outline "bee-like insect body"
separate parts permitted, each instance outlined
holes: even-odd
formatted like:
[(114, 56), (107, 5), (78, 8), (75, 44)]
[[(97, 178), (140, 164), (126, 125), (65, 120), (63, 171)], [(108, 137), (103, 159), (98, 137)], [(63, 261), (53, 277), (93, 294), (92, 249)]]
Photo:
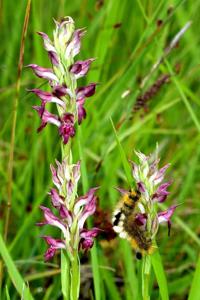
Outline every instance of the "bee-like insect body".
[(124, 231), (124, 226), (123, 226), (125, 218), (127, 218), (135, 209), (136, 205), (140, 198), (141, 194), (139, 191), (140, 190), (131, 190), (128, 192), (123, 194), (123, 196), (120, 201), (115, 211), (114, 212), (112, 220), (113, 226), (114, 231), (122, 235), (121, 236), (121, 237), (126, 235), (121, 233)]
[(141, 196), (141, 192), (140, 194), (139, 190), (133, 191), (135, 190), (131, 190), (129, 193), (125, 194), (124, 195), (122, 199), (122, 201), (124, 205), (124, 207), (125, 213), (134, 210), (135, 207), (137, 202), (138, 202)]
[(123, 231), (123, 227), (124, 219), (128, 217), (134, 210), (137, 202), (139, 201), (141, 193), (137, 190), (136, 191), (132, 190), (128, 191), (130, 192), (124, 193), (124, 194), (119, 203), (117, 206), (116, 210), (114, 212), (112, 220), (114, 232), (120, 233)]
[(124, 222), (123, 227), (124, 225), (124, 230), (127, 234), (128, 235), (128, 239), (130, 242), (132, 247), (136, 252), (136, 256), (139, 260), (139, 257), (146, 253), (151, 253), (152, 251), (152, 242), (151, 238), (147, 236), (147, 232), (136, 223), (135, 217), (135, 213), (132, 213), (129, 217), (124, 220)]
[(138, 205), (141, 198), (141, 194), (139, 190), (130, 190), (129, 192), (125, 193), (117, 206), (116, 210), (114, 212), (112, 221), (113, 223), (113, 227), (114, 231), (118, 233), (120, 237), (129, 240), (132, 247), (136, 252), (136, 258), (141, 259), (144, 254), (152, 252), (152, 240), (147, 235), (147, 233), (143, 227), (138, 225), (136, 221), (136, 210)]
[(113, 225), (116, 226), (117, 226), (120, 220), (120, 218), (122, 214), (122, 212), (121, 211), (117, 212), (117, 213), (114, 217)]

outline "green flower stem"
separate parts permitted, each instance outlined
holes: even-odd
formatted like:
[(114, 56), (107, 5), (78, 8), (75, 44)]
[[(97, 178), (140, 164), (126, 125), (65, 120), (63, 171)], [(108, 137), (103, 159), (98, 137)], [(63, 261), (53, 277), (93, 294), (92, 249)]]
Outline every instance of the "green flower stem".
[(69, 300), (70, 298), (70, 284), (71, 280), (70, 271), (70, 260), (66, 252), (66, 250), (62, 250), (61, 253), (61, 281), (62, 289), (63, 299), (65, 300)]
[[(71, 265), (70, 258), (66, 251), (67, 250), (62, 250), (61, 253), (61, 280), (63, 299), (65, 300), (69, 300), (70, 298), (71, 290), (70, 292), (71, 286)], [(65, 144), (67, 145), (61, 144), (62, 161), (65, 158), (70, 159), (69, 156), (71, 156), (70, 151), (71, 153), (71, 143)]]
[(80, 262), (78, 252), (78, 250), (75, 250), (74, 253), (73, 257), (74, 257), (73, 261), (71, 261), (70, 273), (71, 281), (70, 296), (70, 300), (77, 300), (79, 299), (80, 285)]
[(142, 299), (144, 300), (148, 300), (150, 299), (149, 292), (149, 282), (150, 278), (151, 266), (150, 256), (148, 255), (147, 255), (143, 257), (142, 264)]
[[(80, 286), (80, 262), (78, 253), (78, 249), (75, 249), (73, 253), (69, 257), (69, 253), (67, 253), (64, 249), (61, 253), (61, 277), (62, 291), (64, 300), (78, 300), (79, 298)], [(61, 144), (61, 146), (62, 160), (66, 159), (68, 160), (68, 164), (72, 164), (73, 160), (71, 148), (71, 141), (70, 141), (65, 145)], [(78, 245), (75, 246), (78, 247)]]

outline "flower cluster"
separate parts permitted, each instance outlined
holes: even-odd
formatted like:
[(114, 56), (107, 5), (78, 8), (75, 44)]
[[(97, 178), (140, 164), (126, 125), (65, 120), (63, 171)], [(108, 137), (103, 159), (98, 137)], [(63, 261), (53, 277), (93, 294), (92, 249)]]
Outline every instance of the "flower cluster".
[[(86, 111), (84, 107), (86, 99), (95, 93), (96, 83), (90, 83), (89, 85), (82, 87), (77, 87), (77, 80), (87, 74), (91, 64), (95, 60), (91, 58), (83, 61), (81, 60), (74, 62), (74, 57), (80, 52), (81, 38), (85, 33), (85, 29), (79, 29), (75, 30), (73, 18), (69, 17), (66, 17), (60, 22), (55, 21), (56, 28), (53, 34), (53, 42), (49, 39), (48, 35), (42, 32), (38, 32), (44, 42), (44, 47), (47, 51), (52, 65), (52, 69), (42, 67), (35, 64), (30, 64), (26, 67), (30, 67), (38, 77), (43, 78), (48, 80), (51, 87), (51, 92), (43, 91), (39, 89), (34, 89), (28, 90), (39, 97), (41, 101), (41, 105), (32, 107), (37, 111), (39, 116), (41, 119), (41, 124), (37, 131), (41, 130), (49, 123), (53, 124), (58, 127), (59, 135), (62, 137), (64, 144), (67, 144), (68, 140), (75, 135), (75, 125), (76, 121), (80, 125), (83, 119), (86, 118)], [(56, 103), (58, 111), (58, 115), (50, 113), (46, 108), (46, 103)]]
[(152, 156), (146, 156), (140, 152), (135, 152), (139, 159), (139, 165), (131, 161), (132, 169), (132, 174), (136, 182), (138, 190), (141, 192), (141, 200), (139, 204), (140, 213), (137, 217), (140, 221), (142, 225), (146, 227), (152, 239), (154, 238), (158, 230), (160, 224), (167, 221), (169, 230), (171, 225), (171, 217), (176, 209), (177, 205), (170, 206), (166, 211), (157, 212), (157, 203), (162, 203), (166, 200), (169, 193), (166, 189), (171, 185), (172, 181), (163, 182), (166, 170), (167, 170), (170, 164), (166, 164), (166, 165), (159, 169), (158, 166), (160, 160), (157, 158), (152, 160)]
[(73, 261), (73, 252), (78, 249), (89, 250), (93, 245), (93, 238), (96, 237), (99, 232), (99, 228), (93, 228), (89, 230), (84, 227), (87, 218), (91, 215), (93, 215), (96, 209), (96, 196), (94, 195), (97, 188), (91, 188), (85, 196), (77, 197), (77, 187), (80, 176), (80, 162), (73, 165), (69, 165), (66, 159), (61, 163), (56, 160), (57, 168), (51, 165), (52, 180), (56, 188), (52, 188), (49, 193), (52, 205), (58, 212), (58, 217), (48, 208), (43, 206), (40, 207), (44, 214), (44, 220), (43, 222), (36, 224), (40, 226), (48, 224), (59, 228), (62, 233), (63, 239), (55, 239), (50, 236), (43, 236), (49, 247), (45, 254), (45, 260), (51, 259), (54, 255), (57, 249), (66, 249), (69, 256)]
[(158, 203), (162, 203), (166, 200), (169, 193), (167, 189), (170, 186), (171, 182), (163, 182), (164, 178), (165, 172), (169, 166), (169, 163), (160, 169), (158, 167), (159, 159), (153, 159), (152, 156), (147, 156), (140, 152), (135, 152), (139, 160), (139, 164), (130, 161), (132, 168), (132, 174), (137, 186), (137, 192), (132, 190), (130, 191), (119, 188), (116, 189), (123, 195), (126, 208), (121, 210), (118, 208), (114, 216), (114, 230), (119, 233), (120, 237), (129, 239), (133, 247), (139, 253), (137, 257), (141, 257), (139, 251), (143, 254), (152, 252), (154, 247), (153, 244), (160, 224), (167, 221), (169, 230), (170, 232), (171, 218), (177, 206), (176, 205), (170, 206), (167, 210), (158, 212)]

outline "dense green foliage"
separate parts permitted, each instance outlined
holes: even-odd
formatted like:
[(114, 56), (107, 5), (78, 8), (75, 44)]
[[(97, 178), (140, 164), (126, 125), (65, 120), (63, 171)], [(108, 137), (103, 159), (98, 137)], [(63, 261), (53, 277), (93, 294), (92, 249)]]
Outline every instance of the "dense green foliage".
[[(200, 153), (199, 138), (200, 129), (199, 112), (200, 102), (198, 96), (200, 92), (199, 77), (200, 45), (199, 22), (200, 1), (182, 0), (104, 0), (82, 0), (66, 1), (32, 0), (30, 15), (25, 46), (24, 65), (35, 63), (42, 66), (50, 66), (41, 38), (35, 32), (42, 31), (52, 36), (53, 20), (68, 15), (74, 19), (77, 27), (87, 27), (87, 33), (83, 39), (80, 59), (91, 57), (96, 58), (87, 77), (87, 82), (99, 82), (96, 94), (86, 102), (87, 116), (73, 141), (74, 157), (82, 160), (82, 184), (80, 194), (87, 190), (89, 186), (99, 186), (99, 207), (111, 213), (120, 196), (113, 187), (120, 186), (128, 189), (126, 175), (123, 168), (123, 159), (119, 141), (127, 158), (135, 159), (134, 148), (147, 154), (151, 153), (158, 142), (162, 165), (170, 161), (171, 165), (166, 177), (173, 179), (168, 204), (180, 204), (173, 218), (171, 236), (167, 237), (167, 229), (164, 225), (159, 232), (157, 241), (167, 278), (170, 299), (180, 300), (187, 299), (191, 289), (190, 300), (200, 299), (199, 285), (200, 267), (198, 260), (200, 241), (199, 215), (200, 211), (199, 157)], [(57, 232), (55, 228), (38, 228), (34, 224), (41, 220), (40, 204), (49, 205), (48, 191), (51, 186), (50, 164), (60, 157), (60, 142), (55, 127), (49, 125), (38, 135), (36, 131), (39, 124), (39, 116), (31, 109), (32, 105), (39, 104), (39, 100), (33, 95), (28, 94), (26, 88), (41, 87), (41, 80), (35, 77), (29, 69), (23, 68), (17, 114), (17, 122), (15, 136), (13, 187), (11, 212), (6, 247), (0, 239), (3, 268), (0, 272), (1, 299), (20, 299), (18, 292), (23, 294), (23, 282), (28, 282), (32, 295), (36, 299), (61, 299), (60, 273), (59, 269), (60, 254), (50, 263), (44, 263), (43, 256), (46, 246), (40, 236)], [(1, 32), (0, 67), (1, 71), (0, 82), (1, 88), (0, 103), (1, 107), (0, 130), (0, 226), (3, 237), (7, 206), (8, 170), (11, 130), (13, 122), (13, 105), (16, 93), (17, 70), (21, 37), (27, 1), (2, 1), (0, 14)], [(94, 299), (94, 289), (96, 300), (139, 299), (141, 280), (138, 274), (141, 266), (136, 260), (128, 242), (116, 238), (107, 243), (100, 234), (93, 251), (93, 267), (89, 253), (82, 256), (82, 274), (81, 299)], [(143, 94), (157, 81), (161, 74), (169, 74), (169, 80), (160, 87), (156, 94), (151, 95), (147, 109), (134, 112), (134, 105), (139, 94)], [(184, 33), (179, 42), (162, 61), (158, 67), (151, 73), (152, 66), (163, 57), (164, 51), (174, 37), (188, 21), (192, 21), (190, 28)], [(158, 299), (159, 289), (152, 271), (151, 286), (151, 299)], [(118, 143), (112, 125), (111, 118), (117, 131)], [(128, 91), (128, 96), (122, 97), (124, 91)], [(47, 88), (47, 84), (43, 80), (43, 88)]]

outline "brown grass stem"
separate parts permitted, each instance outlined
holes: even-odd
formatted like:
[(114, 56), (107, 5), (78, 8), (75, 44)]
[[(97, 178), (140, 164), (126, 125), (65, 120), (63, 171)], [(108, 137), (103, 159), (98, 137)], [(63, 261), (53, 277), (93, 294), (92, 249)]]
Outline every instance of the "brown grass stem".
[(12, 194), (13, 176), (14, 156), (15, 138), (16, 128), (17, 116), (19, 97), (21, 82), (21, 76), (23, 64), (24, 56), (24, 50), (25, 42), (27, 31), (29, 20), (30, 12), (31, 0), (28, 0), (26, 8), (24, 21), (22, 33), (21, 38), (20, 49), (18, 65), (17, 74), (16, 89), (15, 96), (13, 101), (12, 122), (11, 137), (10, 144), (10, 148), (8, 164), (8, 168), (7, 172), (8, 176), (7, 193), (7, 205), (5, 221), (4, 234), (4, 238), (6, 242), (7, 239), (9, 225), (10, 213), (12, 201)]

